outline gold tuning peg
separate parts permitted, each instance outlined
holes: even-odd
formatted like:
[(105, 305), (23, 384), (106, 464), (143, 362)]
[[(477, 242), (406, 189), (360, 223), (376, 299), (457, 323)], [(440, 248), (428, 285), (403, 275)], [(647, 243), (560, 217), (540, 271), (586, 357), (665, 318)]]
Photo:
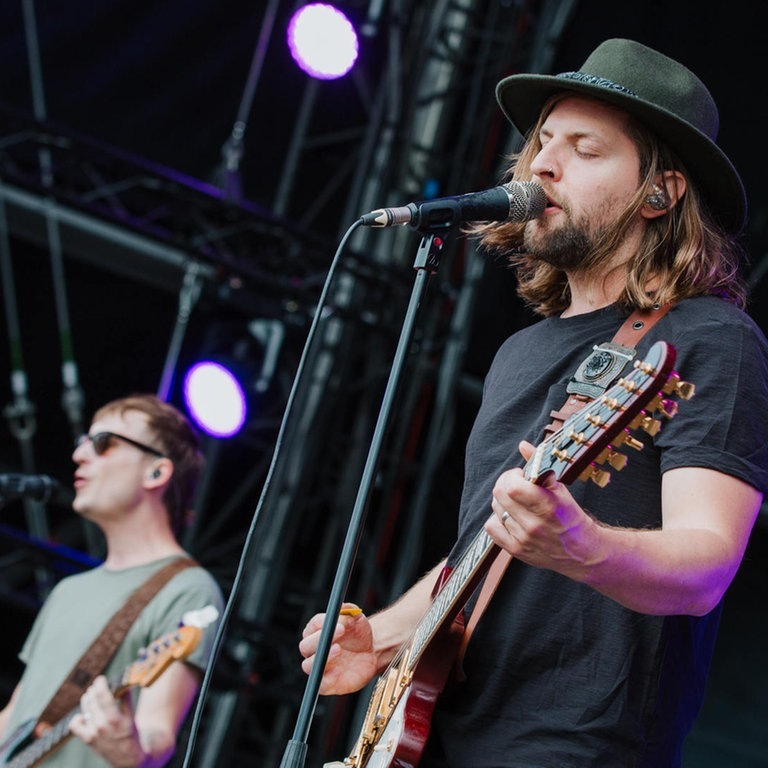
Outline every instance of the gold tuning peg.
[(682, 381), (677, 373), (673, 371), (662, 390), (666, 394), (671, 395), (673, 394), (684, 400), (690, 399), (695, 393), (695, 385), (689, 382)]
[(645, 416), (639, 425), (648, 435), (655, 436), (660, 431), (661, 425), (660, 421), (650, 416)]
[(644, 445), (641, 441), (626, 433), (621, 444), (629, 447), (639, 451), (643, 449)]
[(678, 411), (678, 405), (676, 401), (672, 400), (663, 400), (656, 408), (656, 412), (668, 419), (674, 418)]
[(629, 430), (626, 429), (616, 435), (613, 441), (613, 445), (617, 447), (619, 446), (626, 445), (636, 450), (642, 450), (643, 446), (642, 442), (636, 439), (630, 434)]
[(603, 488), (609, 483), (610, 479), (610, 473), (607, 471), (599, 469), (596, 466), (591, 473), (589, 479), (597, 485), (602, 488)]
[(606, 486), (610, 480), (610, 472), (600, 469), (593, 464), (591, 464), (579, 475), (579, 479), (583, 481), (591, 481), (595, 483), (601, 488)]
[(610, 451), (608, 455), (607, 460), (608, 464), (616, 470), (619, 471), (623, 469), (626, 465), (628, 461), (627, 457), (623, 454), (616, 451)]
[(613, 450), (612, 446), (608, 446), (597, 455), (594, 460), (594, 464), (602, 464), (606, 462), (613, 468), (620, 471), (627, 465), (627, 457), (617, 451)]
[(684, 400), (689, 400), (695, 393), (695, 386), (693, 383), (682, 381), (680, 381), (677, 385), (675, 389), (675, 393), (679, 397)]

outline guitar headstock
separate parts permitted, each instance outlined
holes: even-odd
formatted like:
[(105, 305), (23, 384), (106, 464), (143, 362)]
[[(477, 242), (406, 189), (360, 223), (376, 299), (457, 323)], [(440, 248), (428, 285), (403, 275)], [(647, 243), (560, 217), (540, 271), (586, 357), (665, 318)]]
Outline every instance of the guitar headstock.
[(674, 347), (660, 340), (650, 348), (644, 361), (635, 361), (633, 371), (610, 388), (603, 394), (566, 419), (561, 429), (542, 442), (523, 469), (526, 478), (539, 484), (552, 474), (561, 482), (568, 483), (575, 479), (591, 480), (602, 487), (610, 480), (610, 473), (596, 465), (606, 463), (618, 471), (628, 462), (626, 456), (615, 449), (622, 445), (640, 450), (644, 444), (631, 435), (632, 430), (640, 428), (652, 435), (658, 434), (662, 423), (657, 416), (669, 419), (677, 414), (677, 402), (671, 398), (689, 399), (694, 393), (694, 385), (681, 381), (673, 369), (676, 353)]
[(147, 687), (153, 683), (167, 668), (174, 661), (183, 659), (190, 655), (197, 646), (202, 635), (202, 629), (195, 626), (180, 626), (179, 628), (160, 637), (153, 641), (141, 651), (139, 658), (126, 669), (121, 680), (121, 688), (126, 689), (133, 686)]
[(163, 673), (172, 662), (188, 657), (197, 646), (202, 636), (203, 629), (218, 618), (218, 610), (211, 604), (201, 609), (185, 613), (179, 627), (153, 641), (140, 653), (140, 657), (126, 669), (120, 681), (119, 690), (123, 691), (133, 686), (148, 687)]

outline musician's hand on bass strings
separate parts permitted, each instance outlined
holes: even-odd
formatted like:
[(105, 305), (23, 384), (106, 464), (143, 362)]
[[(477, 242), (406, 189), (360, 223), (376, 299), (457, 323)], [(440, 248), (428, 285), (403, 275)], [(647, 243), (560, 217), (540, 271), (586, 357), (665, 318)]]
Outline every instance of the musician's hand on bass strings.
[(70, 731), (80, 738), (108, 762), (112, 765), (140, 764), (132, 761), (145, 758), (131, 707), (126, 699), (115, 700), (106, 678), (100, 674), (81, 697), (80, 713), (70, 720)]

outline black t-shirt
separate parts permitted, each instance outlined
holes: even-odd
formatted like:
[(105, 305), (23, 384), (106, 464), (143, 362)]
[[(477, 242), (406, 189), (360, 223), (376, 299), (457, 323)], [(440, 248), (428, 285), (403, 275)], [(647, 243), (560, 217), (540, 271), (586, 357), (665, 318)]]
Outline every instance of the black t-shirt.
[[(451, 680), (436, 704), (428, 748), (422, 764), (480, 768), (671, 768), (680, 764), (681, 745), (702, 703), (720, 612), (719, 607), (704, 617), (681, 616), (659, 617), (633, 612), (588, 587), (554, 573), (513, 561), (472, 637), (464, 659), (465, 682)], [(668, 341), (677, 351), (675, 370), (697, 388), (693, 399), (679, 403), (679, 412), (655, 437), (635, 432), (644, 443), (643, 451), (623, 450), (630, 460), (622, 472), (613, 472), (607, 488), (577, 481), (569, 487), (576, 500), (595, 517), (609, 525), (653, 529), (661, 526), (660, 482), (663, 471), (687, 465), (712, 468), (739, 478), (763, 491), (768, 487), (768, 342), (750, 318), (730, 304), (712, 297), (700, 297), (676, 304), (639, 343), (638, 359), (658, 340)], [(515, 334), (502, 345), (487, 376), (483, 401), (466, 450), (466, 474), (459, 524), (459, 540), (448, 562), (456, 562), (489, 515), (492, 484), (506, 468), (523, 465), (516, 448), (521, 438), (539, 444), (552, 411), (564, 405), (567, 383), (596, 344), (611, 340), (626, 316), (614, 306), (570, 318), (547, 318)]]

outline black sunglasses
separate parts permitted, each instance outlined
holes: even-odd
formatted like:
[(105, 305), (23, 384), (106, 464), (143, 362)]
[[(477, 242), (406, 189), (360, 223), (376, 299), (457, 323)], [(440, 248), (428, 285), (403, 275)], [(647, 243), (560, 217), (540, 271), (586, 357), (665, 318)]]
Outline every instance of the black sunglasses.
[(100, 456), (106, 452), (112, 443), (113, 439), (120, 440), (133, 446), (143, 451), (159, 457), (164, 458), (165, 454), (158, 450), (128, 437), (108, 431), (92, 434), (83, 434), (77, 441), (78, 447), (90, 441), (95, 453)]

